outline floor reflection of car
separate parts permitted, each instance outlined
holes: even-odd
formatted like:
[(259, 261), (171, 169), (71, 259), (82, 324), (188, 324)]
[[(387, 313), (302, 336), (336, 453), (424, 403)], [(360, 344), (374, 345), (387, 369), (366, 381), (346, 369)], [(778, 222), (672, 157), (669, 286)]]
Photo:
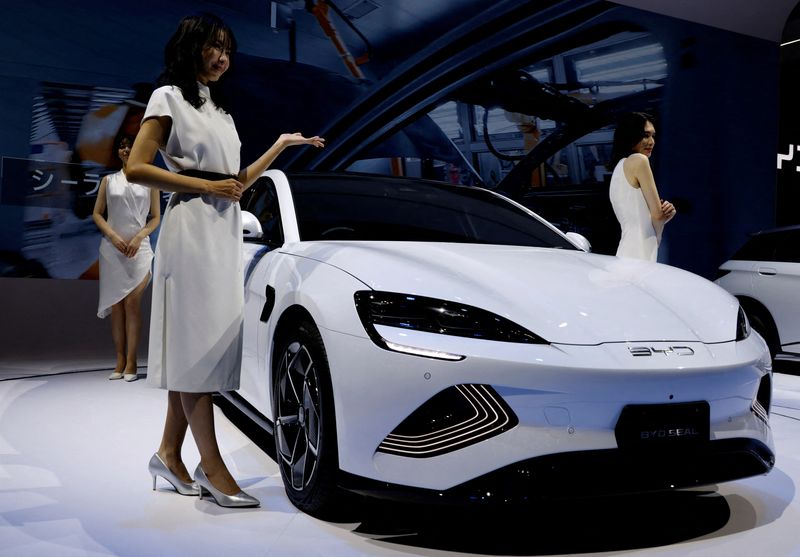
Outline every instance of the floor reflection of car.
[(772, 353), (778, 357), (800, 361), (800, 226), (793, 226), (756, 233), (727, 261), (719, 267), (716, 282), (739, 299), (753, 326), (766, 340)]
[(672, 489), (720, 482), (768, 472), (775, 462), (769, 416), (772, 378), (769, 354), (761, 336), (752, 333), (736, 299), (712, 283), (677, 268), (586, 253), (575, 242), (524, 207), (483, 189), (404, 178), (327, 174), (286, 175), (271, 169), (243, 198), (245, 237), (245, 321), (241, 390), (227, 395), (273, 434), (276, 456), (288, 497), (298, 508), (317, 514), (336, 506), (337, 496), (347, 490), (393, 498), (416, 497), (456, 501), (525, 501), (538, 496)]

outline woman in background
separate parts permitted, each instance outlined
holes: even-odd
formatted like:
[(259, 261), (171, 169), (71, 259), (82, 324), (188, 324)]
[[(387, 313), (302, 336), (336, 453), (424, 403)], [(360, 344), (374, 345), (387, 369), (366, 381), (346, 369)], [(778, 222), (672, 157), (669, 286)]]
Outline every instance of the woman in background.
[[(181, 495), (211, 495), (218, 505), (226, 507), (252, 507), (260, 504), (256, 498), (242, 491), (223, 461), (215, 435), (212, 392), (238, 389), (242, 351), (241, 331), (244, 300), (241, 211), (238, 203), (243, 191), (253, 183), (285, 148), (295, 145), (324, 146), (320, 137), (305, 138), (300, 133), (284, 134), (250, 166), (240, 169), (240, 141), (234, 124), (216, 84), (229, 68), (237, 44), (230, 28), (216, 16), (204, 14), (184, 18), (165, 47), (165, 69), (149, 102), (129, 161), (130, 176), (145, 185), (173, 192), (164, 216), (156, 253), (148, 365), (148, 384), (168, 390), (167, 412), (161, 443), (149, 464), (154, 490), (157, 475), (169, 481)], [(202, 458), (192, 480), (182, 460), (180, 450), (189, 425)], [(161, 153), (168, 171), (152, 164), (157, 152)]]
[(660, 199), (650, 165), (650, 158), (655, 142), (655, 130), (652, 117), (644, 113), (632, 112), (621, 117), (615, 132), (612, 153), (612, 174), (609, 193), (612, 206), (620, 225), (622, 233), (616, 256), (656, 261), (664, 225), (675, 216), (676, 210), (672, 204)]
[[(160, 219), (159, 191), (128, 181), (126, 174), (127, 164), (133, 140), (130, 136), (122, 136), (118, 142), (118, 155), (122, 162), (122, 170), (102, 178), (93, 212), (93, 219), (103, 235), (99, 251), (99, 292), (98, 317), (105, 318), (110, 312), (112, 319), (112, 333), (116, 354), (116, 367), (108, 378), (112, 380), (123, 379), (128, 383), (137, 379), (137, 349), (141, 325), (140, 304), (142, 295), (150, 279), (153, 254), (148, 236), (158, 227)], [(108, 218), (103, 217), (107, 210)]]

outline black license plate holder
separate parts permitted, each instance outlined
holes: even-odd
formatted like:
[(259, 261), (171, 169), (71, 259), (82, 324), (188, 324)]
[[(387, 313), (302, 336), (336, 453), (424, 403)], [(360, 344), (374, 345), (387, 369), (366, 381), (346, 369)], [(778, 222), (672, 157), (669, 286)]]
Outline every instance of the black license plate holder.
[(680, 448), (701, 448), (710, 441), (710, 407), (707, 401), (663, 404), (637, 404), (625, 405), (615, 428), (615, 435), (619, 449), (643, 451), (652, 450), (666, 450)]

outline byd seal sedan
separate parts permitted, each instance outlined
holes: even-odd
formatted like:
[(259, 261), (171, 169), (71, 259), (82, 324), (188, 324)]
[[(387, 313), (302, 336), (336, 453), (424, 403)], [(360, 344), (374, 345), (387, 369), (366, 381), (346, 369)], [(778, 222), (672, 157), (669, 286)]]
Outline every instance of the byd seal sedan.
[(583, 238), (563, 234), (522, 206), (487, 190), (402, 178), (328, 174), (288, 176), (270, 169), (244, 200), (245, 302), (243, 370), (240, 391), (226, 394), (273, 434), (276, 456), (288, 497), (300, 509), (317, 514), (334, 505), (343, 490), (389, 497), (426, 497), (452, 501), (516, 501), (551, 496), (675, 489), (727, 481), (768, 472), (775, 462), (769, 416), (772, 379), (770, 353), (733, 296), (705, 279), (669, 266), (587, 253)]

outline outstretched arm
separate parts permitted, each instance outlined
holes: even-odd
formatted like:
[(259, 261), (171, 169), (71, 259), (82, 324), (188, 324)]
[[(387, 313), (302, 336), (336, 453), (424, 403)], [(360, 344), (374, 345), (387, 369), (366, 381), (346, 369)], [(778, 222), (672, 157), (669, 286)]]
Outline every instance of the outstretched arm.
[(250, 165), (239, 172), (238, 179), (243, 185), (245, 189), (252, 185), (272, 163), (287, 147), (299, 145), (312, 145), (319, 148), (323, 147), (325, 140), (317, 135), (306, 139), (300, 132), (289, 134), (282, 134), (270, 148), (260, 157)]

